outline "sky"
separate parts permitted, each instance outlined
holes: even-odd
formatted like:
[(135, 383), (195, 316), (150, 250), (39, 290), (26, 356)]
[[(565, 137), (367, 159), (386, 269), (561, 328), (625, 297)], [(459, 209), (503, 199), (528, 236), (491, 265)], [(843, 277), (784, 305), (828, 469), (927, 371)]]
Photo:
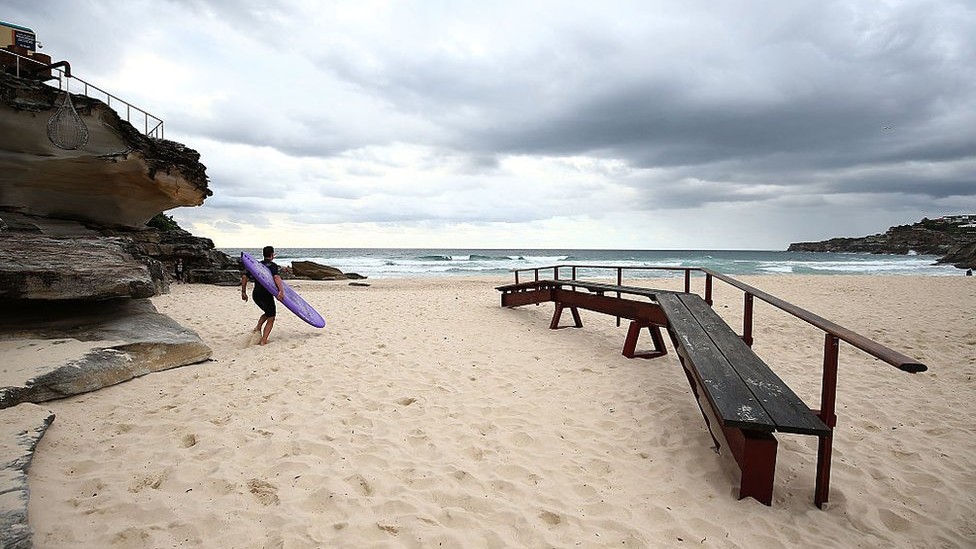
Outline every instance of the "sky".
[(784, 249), (792, 242), (874, 234), (893, 226), (947, 214), (976, 213), (976, 3), (971, 0), (612, 1), (522, 1), (79, 0), (0, 0), (0, 19), (32, 28), (47, 55), (70, 61), (74, 74), (165, 120), (165, 136), (200, 152), (213, 194), (202, 206), (166, 212), (194, 234), (211, 238), (217, 246), (672, 249)]

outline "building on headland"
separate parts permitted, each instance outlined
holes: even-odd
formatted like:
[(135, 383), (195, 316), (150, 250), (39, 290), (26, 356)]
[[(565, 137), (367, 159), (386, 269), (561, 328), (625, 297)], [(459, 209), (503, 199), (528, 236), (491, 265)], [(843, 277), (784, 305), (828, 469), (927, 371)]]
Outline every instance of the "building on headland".
[(949, 215), (943, 216), (937, 219), (938, 221), (946, 223), (959, 224), (969, 224), (976, 223), (976, 214), (962, 214), (958, 215)]
[(36, 51), (40, 46), (32, 29), (11, 23), (0, 21), (0, 52), (10, 52), (6, 54), (0, 53), (0, 63), (5, 71), (21, 76), (25, 73), (47, 79), (53, 78), (50, 70), (51, 56)]

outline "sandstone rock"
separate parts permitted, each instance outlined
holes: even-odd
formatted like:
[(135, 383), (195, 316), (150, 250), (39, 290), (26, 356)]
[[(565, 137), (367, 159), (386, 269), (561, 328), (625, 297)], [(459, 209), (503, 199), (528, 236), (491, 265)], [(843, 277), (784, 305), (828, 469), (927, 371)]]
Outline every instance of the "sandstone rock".
[[(102, 299), (117, 297), (147, 298), (166, 290), (160, 271), (154, 279), (150, 263), (134, 259), (127, 242), (122, 239), (98, 237), (70, 237), (58, 238), (29, 234), (10, 235), (6, 232), (0, 234), (0, 299), (30, 299), (47, 300)], [(155, 265), (156, 269), (161, 271), (161, 265)]]
[(292, 261), (292, 268), (293, 276), (301, 278), (307, 278), (315, 280), (335, 280), (358, 279), (364, 279), (367, 277), (354, 273), (344, 273), (340, 270), (333, 267), (323, 265), (309, 261)]
[(956, 267), (962, 269), (976, 269), (976, 242), (965, 244), (961, 244), (951, 247), (945, 256), (938, 261), (942, 263), (952, 264)]
[(212, 239), (197, 237), (182, 229), (164, 230), (146, 227), (138, 228), (102, 228), (98, 231), (104, 235), (130, 239), (140, 251), (140, 255), (160, 261), (169, 275), (175, 274), (175, 264), (178, 259), (183, 259), (187, 282), (231, 286), (240, 284), (242, 268), (237, 258), (231, 258), (215, 248)]
[[(18, 251), (14, 264), (30, 250), (32, 239), (38, 235), (60, 238), (73, 237), (84, 237), (76, 243), (83, 246), (84, 239), (99, 241), (101, 236), (108, 236), (118, 241), (133, 259), (146, 265), (157, 293), (165, 293), (173, 276), (177, 259), (183, 259), (188, 282), (205, 283), (223, 285), (236, 285), (240, 283), (241, 269), (239, 261), (215, 249), (213, 242), (207, 238), (196, 237), (182, 229), (168, 231), (147, 227), (105, 227), (83, 224), (76, 221), (30, 216), (15, 212), (0, 210), (0, 241), (6, 240), (7, 244), (0, 247)], [(0, 262), (0, 288), (5, 284), (4, 280), (11, 280), (6, 271), (23, 270), (13, 268), (13, 263)]]
[(11, 549), (29, 549), (32, 545), (32, 531), (28, 522), (28, 508), (29, 492), (27, 475), (36, 446), (55, 417), (53, 413), (35, 404), (22, 404), (13, 408), (0, 411), (0, 547)]
[(56, 110), (61, 95), (56, 89), (38, 82), (0, 73), (0, 152), (0, 207), (9, 207), (28, 214), (85, 221), (108, 225), (142, 226), (157, 213), (179, 206), (198, 206), (210, 195), (205, 168), (199, 161), (199, 153), (176, 142), (148, 138), (119, 117), (115, 111), (100, 101), (79, 95), (72, 95), (72, 101), (88, 128), (90, 137), (87, 145), (77, 150), (64, 150), (52, 145), (47, 136), (47, 123)]
[(143, 299), (115, 299), (95, 302), (63, 302), (43, 303), (27, 301), (5, 304), (5, 316), (0, 322), (0, 351), (6, 363), (0, 367), (0, 408), (6, 408), (24, 402), (39, 402), (95, 390), (153, 372), (205, 361), (211, 356), (211, 351), (193, 331), (183, 327), (165, 315), (158, 313), (152, 303)]

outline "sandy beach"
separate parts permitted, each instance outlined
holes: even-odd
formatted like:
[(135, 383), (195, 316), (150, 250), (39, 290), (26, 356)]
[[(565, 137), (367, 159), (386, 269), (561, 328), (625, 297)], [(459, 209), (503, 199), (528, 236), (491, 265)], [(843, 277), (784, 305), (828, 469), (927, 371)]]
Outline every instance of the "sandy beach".
[[(552, 304), (503, 310), (495, 288), (510, 278), (369, 280), (371, 287), (353, 287), (344, 282), (295, 281), (292, 285), (324, 314), (328, 326), (317, 331), (283, 310), (265, 348), (251, 332), (259, 310), (233, 287), (181, 285), (152, 300), (160, 311), (198, 332), (214, 352), (213, 361), (150, 375), (92, 393), (43, 404), (58, 415), (39, 445), (30, 472), (30, 518), (37, 548), (239, 547), (244, 548), (381, 547), (878, 547), (944, 548), (976, 546), (976, 321), (976, 279), (971, 277), (859, 276), (743, 276), (744, 281), (922, 361), (930, 371), (906, 374), (842, 343), (830, 502), (821, 511), (812, 504), (817, 438), (781, 434), (773, 506), (736, 498), (737, 477), (730, 458), (717, 455), (674, 352), (655, 360), (629, 360), (620, 355), (626, 330), (609, 317), (582, 310), (584, 329), (548, 330)], [(754, 349), (814, 409), (819, 403), (822, 333), (757, 300)], [(741, 325), (741, 292), (717, 283), (714, 307), (738, 330)], [(679, 289), (679, 279), (652, 280), (654, 287)]]

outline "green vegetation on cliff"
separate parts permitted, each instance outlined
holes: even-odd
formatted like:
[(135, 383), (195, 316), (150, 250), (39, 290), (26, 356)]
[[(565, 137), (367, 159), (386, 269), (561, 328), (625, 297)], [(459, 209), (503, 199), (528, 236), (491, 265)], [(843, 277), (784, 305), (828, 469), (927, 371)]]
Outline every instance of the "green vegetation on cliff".
[(166, 231), (176, 230), (180, 230), (181, 228), (173, 217), (161, 212), (157, 214), (147, 222), (147, 226)]

